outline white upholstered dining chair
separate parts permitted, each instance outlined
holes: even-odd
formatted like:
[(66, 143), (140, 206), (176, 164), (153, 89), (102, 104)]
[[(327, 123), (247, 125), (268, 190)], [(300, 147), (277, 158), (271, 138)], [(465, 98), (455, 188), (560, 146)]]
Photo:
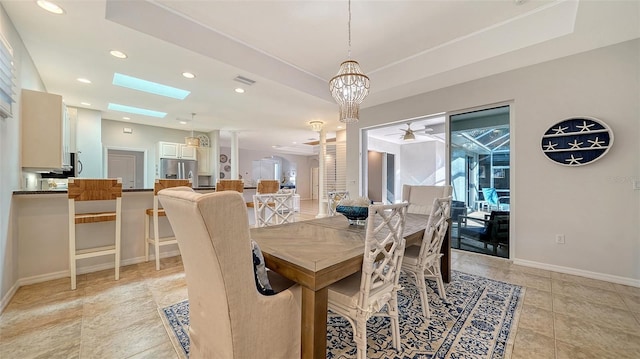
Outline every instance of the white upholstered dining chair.
[(434, 199), (451, 196), (452, 192), (452, 186), (447, 185), (443, 186), (417, 185), (408, 185), (404, 184), (402, 191), (402, 200), (409, 202), (408, 213), (427, 214), (431, 213), (431, 209)]
[(452, 198), (450, 196), (445, 198), (438, 198), (434, 199), (431, 212), (428, 219), (421, 245), (413, 245), (406, 248), (402, 266), (402, 270), (413, 275), (421, 298), (422, 310), (425, 318), (429, 318), (430, 314), (426, 284), (424, 279), (431, 279), (436, 281), (440, 297), (446, 301), (446, 294), (444, 284), (441, 273), (441, 247), (447, 231), (449, 223), (451, 202)]
[(165, 210), (179, 245), (186, 277), (190, 310), (189, 318), (190, 358), (251, 358), (260, 357), (283, 358), (300, 358), (301, 339), (301, 289), (297, 284), (272, 296), (261, 295), (257, 290), (254, 275), (249, 225), (246, 213), (246, 205), (241, 194), (235, 191), (226, 191), (203, 194), (172, 189), (166, 189), (159, 192), (159, 199)]
[(407, 203), (399, 203), (388, 205), (370, 205), (367, 221), (364, 253), (362, 270), (329, 286), (328, 291), (328, 308), (333, 312), (346, 318), (352, 326), (354, 339), (357, 347), (357, 358), (362, 359), (366, 358), (367, 346), (366, 323), (371, 316), (386, 316), (390, 318), (391, 324), (392, 340), (394, 348), (400, 349), (400, 339), (397, 292), (401, 265), (405, 247), (405, 240), (403, 236)]

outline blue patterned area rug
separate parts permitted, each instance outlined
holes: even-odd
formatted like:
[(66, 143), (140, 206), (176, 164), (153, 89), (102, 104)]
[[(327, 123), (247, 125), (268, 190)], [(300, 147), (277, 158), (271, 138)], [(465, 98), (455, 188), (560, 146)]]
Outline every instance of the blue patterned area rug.
[[(446, 285), (448, 302), (444, 302), (437, 294), (437, 287), (434, 281), (427, 281), (431, 314), (431, 319), (426, 321), (422, 314), (419, 295), (412, 276), (401, 275), (401, 284), (404, 289), (399, 292), (400, 322), (402, 350), (396, 353), (391, 344), (391, 333), (388, 319), (376, 317), (369, 320), (367, 325), (368, 349), (367, 358), (413, 358), (486, 358), (497, 359), (510, 357), (524, 292), (522, 287), (452, 270), (452, 281)], [(187, 358), (189, 351), (188, 325), (189, 321), (189, 306), (186, 300), (159, 310), (173, 344), (181, 358)], [(344, 318), (329, 313), (327, 332), (327, 358), (356, 358), (356, 350), (351, 327)]]

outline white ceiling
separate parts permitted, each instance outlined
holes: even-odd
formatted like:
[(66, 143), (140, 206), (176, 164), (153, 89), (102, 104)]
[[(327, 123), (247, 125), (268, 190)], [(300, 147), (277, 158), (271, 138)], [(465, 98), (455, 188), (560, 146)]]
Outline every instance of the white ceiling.
[[(49, 92), (61, 94), (69, 106), (85, 107), (101, 111), (106, 119), (119, 120), (128, 115), (134, 123), (206, 132), (220, 128), (224, 145), (228, 140), (230, 131), (237, 131), (241, 148), (269, 151), (311, 153), (311, 147), (301, 144), (318, 137), (307, 123), (316, 120), (324, 121), (328, 132), (339, 130), (338, 110), (328, 91), (328, 82), (348, 53), (347, 1), (110, 1), (54, 1), (65, 10), (65, 15), (53, 15), (42, 10), (32, 1), (0, 1), (20, 34)], [(352, 5), (352, 56), (371, 79), (371, 92), (363, 104), (364, 108), (513, 69), (640, 37), (640, 1), (465, 0), (451, 1), (354, 1)], [(111, 85), (114, 71), (191, 91), (185, 100), (173, 100)], [(106, 110), (110, 102), (168, 112), (164, 120)], [(255, 80), (253, 86), (245, 86), (232, 79), (239, 75)], [(109, 55), (111, 49), (124, 51), (129, 57), (123, 61)], [(192, 111), (196, 113), (194, 121), (181, 126), (176, 119), (190, 119)], [(191, 81), (182, 77), (182, 71), (194, 72), (197, 77)], [(91, 79), (90, 86), (75, 80), (80, 77)], [(247, 91), (241, 95), (232, 90), (243, 86)]]

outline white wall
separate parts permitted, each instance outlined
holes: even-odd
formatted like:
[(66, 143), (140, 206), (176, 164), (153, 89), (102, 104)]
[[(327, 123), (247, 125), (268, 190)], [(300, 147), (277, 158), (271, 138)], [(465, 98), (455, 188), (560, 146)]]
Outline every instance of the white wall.
[[(15, 217), (12, 213), (12, 192), (22, 187), (20, 155), (21, 151), (20, 112), (20, 102), (19, 97), (17, 103), (12, 104), (13, 118), (0, 119), (0, 310), (4, 307), (6, 301), (16, 289), (16, 283), (18, 279), (18, 264), (17, 260), (18, 246), (15, 221)], [(44, 91), (45, 88), (37, 71), (16, 30), (5, 12), (4, 8), (0, 7), (0, 31), (13, 48), (16, 71), (17, 89), (23, 88)]]
[[(359, 163), (359, 128), (440, 112), (452, 112), (497, 103), (509, 102), (512, 106), (511, 130), (513, 174), (511, 190), (512, 228), (512, 257), (516, 262), (626, 283), (640, 286), (640, 240), (639, 236), (640, 192), (632, 190), (632, 181), (640, 177), (640, 100), (640, 40), (635, 40), (496, 75), (362, 110), (359, 124), (348, 126), (349, 148), (349, 163)], [(581, 115), (599, 118), (611, 127), (615, 136), (615, 143), (605, 157), (586, 166), (572, 167), (559, 166), (546, 159), (540, 149), (541, 137), (548, 127), (566, 118)], [(348, 171), (349, 191), (357, 192), (359, 185), (352, 185), (352, 180), (358, 180), (358, 169), (353, 166)], [(555, 244), (554, 234), (566, 234), (566, 245)]]

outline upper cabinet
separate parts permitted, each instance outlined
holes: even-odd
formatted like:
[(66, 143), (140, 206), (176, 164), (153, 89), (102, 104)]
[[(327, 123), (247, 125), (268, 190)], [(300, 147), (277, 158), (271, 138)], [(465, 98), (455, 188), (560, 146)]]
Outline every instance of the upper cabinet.
[(70, 167), (70, 140), (71, 136), (69, 118), (66, 107), (62, 100), (62, 96), (48, 93), (23, 89), (21, 96), (22, 151), (22, 167), (37, 170), (66, 169)]
[(186, 160), (197, 160), (197, 148), (195, 147), (186, 146), (185, 144), (166, 142), (159, 142), (159, 157), (162, 158), (185, 159)]

